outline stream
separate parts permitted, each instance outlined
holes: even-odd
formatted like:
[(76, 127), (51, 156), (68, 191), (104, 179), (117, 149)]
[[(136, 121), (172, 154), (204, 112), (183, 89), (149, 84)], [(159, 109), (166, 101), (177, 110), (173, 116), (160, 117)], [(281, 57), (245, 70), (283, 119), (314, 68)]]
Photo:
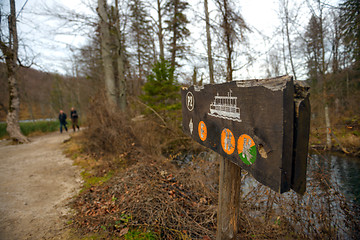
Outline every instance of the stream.
[(350, 157), (345, 155), (341, 155), (327, 154), (322, 155), (312, 154), (309, 160), (308, 171), (315, 171), (319, 167), (328, 173), (331, 181), (335, 183), (339, 186), (340, 190), (344, 195), (348, 201), (353, 203), (360, 207), (360, 158)]
[[(335, 153), (317, 154), (309, 154), (307, 170), (307, 191), (304, 197), (299, 197), (292, 191), (279, 195), (275, 195), (283, 199), (279, 202), (274, 204), (274, 209), (280, 209), (284, 207), (280, 204), (290, 205), (300, 200), (301, 206), (296, 212), (301, 215), (302, 227), (300, 231), (306, 232), (309, 236), (316, 236), (317, 232), (324, 227), (324, 220), (329, 222), (337, 231), (335, 238), (342, 239), (356, 239), (360, 233), (359, 226), (353, 225), (349, 227), (348, 223), (360, 222), (360, 158), (352, 157)], [(214, 164), (217, 160), (216, 154), (209, 152), (203, 152), (194, 156), (194, 155), (187, 153), (173, 160), (175, 164), (182, 168), (189, 166), (196, 168), (203, 168), (202, 171), (207, 172), (213, 172), (218, 165)], [(261, 186), (253, 177), (247, 175), (242, 183), (242, 195), (246, 195)], [(263, 188), (263, 192), (253, 192), (257, 197), (264, 202), (268, 202), (268, 198), (265, 193), (267, 188)], [(213, 179), (205, 185), (211, 185), (212, 189), (218, 191), (217, 179)], [(202, 159), (212, 164), (202, 166), (198, 165), (196, 160), (192, 160), (196, 158)], [(325, 206), (330, 206), (331, 212), (330, 217), (322, 216)], [(344, 203), (346, 203), (351, 213), (353, 220), (349, 220), (349, 216), (344, 211)], [(249, 214), (260, 216), (264, 213), (261, 211), (256, 213)], [(315, 224), (309, 225), (310, 218)]]

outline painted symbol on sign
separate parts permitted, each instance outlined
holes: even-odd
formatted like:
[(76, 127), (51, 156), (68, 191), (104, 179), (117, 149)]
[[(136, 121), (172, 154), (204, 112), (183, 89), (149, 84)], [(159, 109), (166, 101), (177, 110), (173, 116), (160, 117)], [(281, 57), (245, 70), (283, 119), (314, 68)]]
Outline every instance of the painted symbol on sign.
[(221, 136), (221, 144), (224, 151), (229, 155), (233, 153), (235, 149), (235, 138), (233, 134), (229, 129), (226, 128), (222, 131)]
[(202, 141), (205, 141), (207, 137), (207, 129), (206, 124), (202, 121), (200, 121), (198, 127), (199, 136)]
[(231, 95), (232, 93), (231, 88), (227, 96), (219, 96), (219, 93), (218, 95), (214, 97), (214, 101), (210, 104), (210, 109), (208, 115), (224, 119), (241, 122), (243, 121), (240, 118), (240, 109), (237, 105), (237, 97), (235, 97)]
[(193, 92), (188, 92), (186, 95), (186, 105), (189, 111), (192, 111), (194, 108), (194, 97), (192, 93)]
[(191, 135), (192, 135), (193, 131), (193, 122), (191, 118), (190, 120), (189, 127)]
[(238, 153), (241, 159), (246, 165), (250, 165), (254, 163), (256, 159), (257, 154), (256, 147), (254, 140), (248, 135), (246, 134), (244, 134), (240, 136), (238, 140)]

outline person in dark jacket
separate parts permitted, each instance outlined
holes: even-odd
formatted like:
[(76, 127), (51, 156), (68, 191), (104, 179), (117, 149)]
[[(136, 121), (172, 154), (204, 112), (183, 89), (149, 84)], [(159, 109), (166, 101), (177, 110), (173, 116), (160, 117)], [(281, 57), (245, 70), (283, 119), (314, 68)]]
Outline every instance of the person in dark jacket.
[(60, 133), (62, 133), (62, 127), (63, 125), (67, 133), (68, 130), (66, 124), (67, 126), (66, 118), (67, 120), (67, 115), (62, 111), (64, 110), (60, 110), (59, 116), (60, 126)]
[(71, 109), (70, 117), (71, 117), (73, 131), (75, 132), (75, 125), (77, 128), (79, 132), (78, 118), (78, 115), (76, 110), (75, 110), (73, 106)]

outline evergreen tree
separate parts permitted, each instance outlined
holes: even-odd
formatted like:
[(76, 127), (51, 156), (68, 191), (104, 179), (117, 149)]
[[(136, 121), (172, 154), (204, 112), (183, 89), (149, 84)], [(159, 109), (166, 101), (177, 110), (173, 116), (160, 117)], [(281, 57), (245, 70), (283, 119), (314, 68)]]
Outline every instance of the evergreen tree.
[(131, 36), (133, 40), (133, 45), (135, 48), (135, 54), (138, 77), (142, 79), (143, 75), (146, 75), (146, 67), (150, 67), (152, 60), (152, 29), (150, 25), (150, 20), (148, 19), (149, 13), (148, 13), (142, 0), (131, 0), (130, 4), (130, 8), (131, 26), (130, 25), (131, 32)]
[(167, 13), (168, 18), (165, 22), (167, 25), (165, 30), (171, 34), (170, 38), (168, 46), (169, 46), (169, 50), (171, 54), (171, 67), (175, 69), (176, 65), (176, 58), (185, 58), (184, 52), (186, 51), (187, 47), (184, 43), (186, 38), (190, 36), (190, 32), (186, 26), (189, 22), (184, 12), (188, 8), (189, 4), (187, 2), (179, 0), (168, 0), (165, 6)]
[(313, 15), (310, 20), (305, 33), (306, 49), (307, 61), (308, 75), (313, 87), (316, 87), (319, 77), (319, 68), (321, 64), (322, 49), (321, 44), (321, 38), (319, 20), (316, 16)]
[(155, 63), (151, 74), (147, 76), (147, 81), (143, 87), (144, 93), (140, 98), (151, 107), (157, 110), (173, 110), (181, 108), (180, 97), (179, 91), (180, 87), (173, 75), (174, 70), (169, 62), (165, 60), (162, 60)]
[(360, 0), (347, 0), (340, 4), (341, 10), (341, 14), (342, 32), (344, 37), (344, 41), (346, 46), (351, 53), (355, 62), (355, 68), (360, 69)]

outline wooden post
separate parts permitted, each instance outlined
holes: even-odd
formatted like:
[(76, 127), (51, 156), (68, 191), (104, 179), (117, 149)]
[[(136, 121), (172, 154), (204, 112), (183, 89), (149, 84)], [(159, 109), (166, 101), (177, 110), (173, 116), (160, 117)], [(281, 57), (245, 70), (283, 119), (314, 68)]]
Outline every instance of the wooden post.
[(226, 240), (235, 239), (239, 229), (240, 202), (241, 188), (241, 168), (233, 163), (229, 160), (223, 157), (219, 156), (220, 160), (219, 185), (219, 201), (218, 205), (217, 226), (217, 231), (216, 240)]

